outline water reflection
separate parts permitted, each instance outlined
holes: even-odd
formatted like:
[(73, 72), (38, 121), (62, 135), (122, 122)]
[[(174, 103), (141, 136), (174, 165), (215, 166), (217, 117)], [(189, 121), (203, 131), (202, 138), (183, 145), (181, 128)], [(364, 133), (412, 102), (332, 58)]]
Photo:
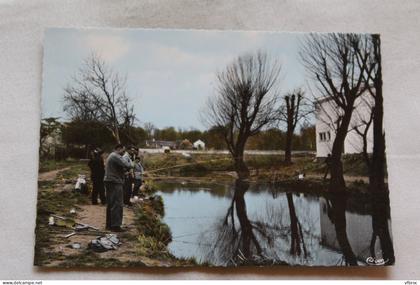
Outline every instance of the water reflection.
[(327, 202), (328, 208), (327, 214), (331, 221), (334, 225), (336, 237), (338, 243), (340, 247), (344, 257), (345, 264), (354, 266), (358, 265), (356, 257), (353, 251), (347, 236), (346, 215), (346, 205), (347, 195), (343, 193), (332, 193), (329, 198)]
[(377, 260), (383, 258), (391, 265), (394, 261), (394, 256), (389, 226), (389, 201), (385, 199), (378, 201), (367, 195), (347, 195), (330, 193), (322, 196), (297, 193), (285, 193), (280, 187), (264, 184), (250, 184), (246, 181), (238, 180), (232, 185), (212, 185), (166, 184), (160, 188), (165, 204), (165, 222), (170, 226), (173, 236), (173, 242), (169, 245), (170, 251), (177, 257), (194, 257), (200, 262), (216, 265), (275, 264), (308, 265), (366, 265), (367, 258), (372, 257)]
[[(388, 192), (383, 192), (379, 193), (375, 193), (372, 197), (372, 204), (373, 208), (372, 213), (372, 237), (370, 245), (370, 251), (371, 257), (375, 258), (375, 260), (382, 258), (386, 265), (391, 265), (395, 263), (395, 258), (393, 246), (390, 229), (390, 209), (389, 196)], [(383, 256), (378, 256), (376, 249), (377, 241), (380, 245), (380, 252)]]
[(215, 231), (215, 240), (208, 241), (211, 245), (207, 250), (207, 260), (218, 260), (223, 264), (229, 265), (248, 264), (258, 264), (266, 260), (263, 255), (263, 248), (260, 243), (264, 241), (269, 244), (272, 244), (272, 238), (268, 232), (264, 224), (259, 222), (251, 222), (248, 216), (245, 198), (245, 194), (249, 188), (249, 182), (241, 180), (235, 181), (234, 194), (222, 225), (220, 226), (216, 224)]
[(291, 237), (290, 254), (300, 256), (303, 250), (304, 257), (307, 258), (307, 250), (306, 250), (304, 238), (301, 225), (298, 218), (296, 214), (292, 193), (287, 193), (286, 195), (287, 197), (289, 212), (291, 235)]

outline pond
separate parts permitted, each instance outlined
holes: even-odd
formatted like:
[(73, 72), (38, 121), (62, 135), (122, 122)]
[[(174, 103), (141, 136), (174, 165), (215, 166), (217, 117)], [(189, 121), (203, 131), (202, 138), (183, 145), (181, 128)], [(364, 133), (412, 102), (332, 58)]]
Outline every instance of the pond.
[(230, 184), (157, 183), (158, 193), (163, 197), (165, 208), (164, 222), (170, 227), (173, 239), (168, 246), (171, 253), (178, 258), (194, 258), (199, 263), (220, 266), (252, 264), (279, 264), (321, 266), (392, 264), (394, 260), (389, 217), (389, 203), (387, 199), (373, 199), (365, 194), (341, 195), (318, 195), (299, 193), (287, 193), (281, 187), (270, 184), (251, 184), (240, 180)]

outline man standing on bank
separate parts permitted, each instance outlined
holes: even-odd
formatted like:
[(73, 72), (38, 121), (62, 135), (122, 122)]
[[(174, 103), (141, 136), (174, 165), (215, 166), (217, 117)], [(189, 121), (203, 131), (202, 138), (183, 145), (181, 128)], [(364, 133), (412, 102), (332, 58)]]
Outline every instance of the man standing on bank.
[(131, 168), (131, 164), (122, 158), (122, 156), (125, 152), (125, 147), (119, 143), (115, 147), (113, 152), (108, 157), (106, 161), (104, 181), (105, 185), (107, 202), (106, 219), (106, 228), (111, 231), (120, 232), (125, 231), (121, 228), (123, 215), (123, 198), (124, 194), (123, 192), (124, 176), (125, 172)]

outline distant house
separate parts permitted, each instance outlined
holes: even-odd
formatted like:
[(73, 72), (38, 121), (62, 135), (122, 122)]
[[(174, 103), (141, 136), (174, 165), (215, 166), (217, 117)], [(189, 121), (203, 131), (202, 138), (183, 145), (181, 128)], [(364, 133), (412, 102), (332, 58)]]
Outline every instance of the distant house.
[(189, 150), (193, 149), (193, 144), (187, 139), (182, 140), (179, 144), (178, 147), (178, 148), (184, 150)]
[[(340, 117), (341, 109), (337, 107), (330, 97), (318, 100), (315, 104), (315, 110), (316, 122), (315, 126), (316, 130), (316, 157), (326, 157), (331, 153), (335, 135), (336, 126)], [(355, 128), (357, 127), (359, 131), (364, 131), (366, 125), (362, 122), (369, 120), (371, 112), (372, 98), (369, 94), (365, 93), (356, 100), (355, 106), (344, 145), (344, 154), (350, 154), (361, 153), (363, 149), (363, 138), (356, 132)], [(373, 147), (373, 127), (371, 126), (368, 131), (367, 136), (367, 149), (371, 154)]]
[(205, 148), (205, 143), (201, 140), (200, 139), (196, 141), (193, 144), (193, 148), (197, 150), (204, 150)]
[(146, 147), (151, 148), (163, 148), (168, 147), (171, 149), (176, 149), (177, 147), (177, 143), (174, 141), (157, 140), (153, 139), (154, 140), (146, 140)]

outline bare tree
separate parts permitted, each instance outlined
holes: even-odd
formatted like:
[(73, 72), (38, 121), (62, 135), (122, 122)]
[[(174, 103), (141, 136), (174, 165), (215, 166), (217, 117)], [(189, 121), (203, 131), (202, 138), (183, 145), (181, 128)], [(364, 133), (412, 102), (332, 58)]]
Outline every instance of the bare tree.
[(205, 119), (209, 125), (223, 129), (224, 138), (228, 148), (234, 160), (235, 169), (240, 178), (244, 178), (249, 177), (249, 171), (244, 161), (244, 152), (246, 143), (249, 137), (256, 135), (266, 126), (274, 122), (276, 115), (276, 98), (275, 94), (281, 68), (279, 61), (271, 60), (265, 53), (259, 52), (257, 53), (240, 56), (217, 75), (218, 83), (217, 93), (215, 97), (210, 97), (207, 102), (207, 111), (205, 115)]
[(96, 54), (91, 54), (84, 62), (78, 73), (74, 76), (72, 81), (65, 89), (64, 102), (65, 100), (64, 111), (73, 119), (99, 121), (103, 123), (112, 134), (116, 142), (120, 143), (120, 129), (132, 126), (135, 120), (134, 108), (129, 97), (126, 95), (126, 79), (113, 70)]
[(292, 163), (291, 155), (293, 135), (298, 124), (304, 120), (312, 111), (312, 109), (307, 102), (304, 96), (304, 93), (302, 89), (297, 89), (292, 92), (288, 93), (283, 97), (284, 101), (280, 107), (278, 112), (279, 116), (279, 121), (286, 125), (286, 133), (285, 156), (285, 161), (288, 165)]
[[(339, 116), (335, 122), (336, 126), (336, 132), (331, 153), (331, 176), (330, 185), (332, 190), (342, 190), (346, 187), (343, 175), (343, 167), (341, 159), (344, 148), (344, 142), (348, 132), (350, 123), (352, 116), (356, 99), (364, 93), (367, 89), (363, 79), (366, 73), (370, 73), (373, 67), (369, 65), (370, 51), (367, 36), (351, 34), (339, 34), (334, 33), (330, 34), (310, 34), (303, 43), (300, 54), (303, 62), (307, 71), (312, 77), (314, 84), (318, 91), (319, 96), (331, 104)], [(354, 48), (356, 45), (360, 50), (360, 56), (357, 56)]]

